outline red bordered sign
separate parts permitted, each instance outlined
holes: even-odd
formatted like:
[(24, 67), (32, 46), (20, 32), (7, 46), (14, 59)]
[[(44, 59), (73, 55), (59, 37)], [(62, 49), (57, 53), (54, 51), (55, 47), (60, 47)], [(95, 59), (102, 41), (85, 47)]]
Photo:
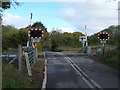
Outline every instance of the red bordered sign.
[(34, 38), (38, 39), (43, 38), (44, 35), (43, 32), (44, 29), (36, 28), (35, 29), (31, 28), (30, 30), (29, 28), (28, 34), (28, 38)]
[(104, 32), (99, 32), (98, 35), (98, 40), (110, 40), (110, 33)]

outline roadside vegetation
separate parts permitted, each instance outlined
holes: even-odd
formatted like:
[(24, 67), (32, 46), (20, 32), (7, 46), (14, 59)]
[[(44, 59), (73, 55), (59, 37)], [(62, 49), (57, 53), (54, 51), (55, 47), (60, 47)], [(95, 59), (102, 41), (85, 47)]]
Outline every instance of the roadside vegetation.
[(25, 72), (21, 72), (12, 65), (8, 64), (3, 64), (2, 81), (3, 81), (2, 84), (3, 84), (2, 88), (41, 88), (42, 86), (43, 75), (44, 69), (44, 62), (39, 61), (38, 60), (36, 64), (32, 69), (32, 75), (33, 73), (32, 77), (29, 77)]
[(17, 70), (19, 69), (16, 69), (13, 65), (3, 64), (2, 80), (3, 82), (2, 81), (3, 85), (2, 88), (29, 88), (30, 86), (31, 78), (22, 74)]
[(112, 50), (108, 53), (105, 53), (104, 56), (100, 54), (94, 56), (90, 56), (91, 59), (92, 57), (92, 59), (104, 64), (108, 65), (108, 66), (120, 69), (120, 60), (119, 59), (120, 51), (116, 49)]
[(79, 43), (79, 36), (83, 36), (85, 35), (80, 32), (69, 33), (67, 32), (61, 33), (58, 29), (57, 31), (53, 30), (50, 35), (51, 47), (52, 50), (55, 51), (63, 51), (76, 50), (73, 48), (80, 48), (82, 45), (80, 41)]
[(118, 57), (119, 54), (120, 56), (120, 50), (119, 52), (116, 48), (115, 50), (110, 50), (112, 51), (108, 54), (110, 55), (105, 55), (104, 57), (100, 57), (103, 61), (101, 62), (104, 62), (110, 66), (117, 68), (120, 68), (120, 61)]

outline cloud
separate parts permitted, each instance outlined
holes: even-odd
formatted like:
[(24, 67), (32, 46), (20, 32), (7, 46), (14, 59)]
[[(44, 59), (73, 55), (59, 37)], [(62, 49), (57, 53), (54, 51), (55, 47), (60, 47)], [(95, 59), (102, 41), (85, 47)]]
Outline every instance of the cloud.
[[(56, 27), (58, 28), (54, 28), (54, 30), (60, 30), (61, 32), (62, 33), (67, 32), (72, 33), (76, 31), (72, 28), (68, 27)], [(51, 32), (53, 28), (47, 28), (48, 32)]]
[(71, 8), (68, 8), (64, 10), (63, 11), (64, 14), (65, 12), (64, 16), (71, 17), (75, 16), (77, 13), (75, 9)]
[(62, 30), (62, 32), (66, 32), (73, 33), (75, 30), (73, 28), (67, 27), (59, 27), (58, 29)]
[[(60, 14), (63, 19), (69, 22), (78, 30), (82, 32), (88, 32), (89, 34), (90, 35), (99, 31), (112, 25), (117, 25), (118, 20), (117, 16), (118, 18), (118, 13), (117, 9), (118, 7), (118, 3), (116, 2), (104, 2), (100, 0), (96, 1), (98, 0), (92, 0), (95, 2), (85, 2), (66, 3), (65, 2), (64, 7), (61, 11)], [(87, 25), (87, 29), (84, 28), (85, 25)], [(100, 1), (102, 2), (97, 2)]]
[(28, 21), (27, 20), (23, 18), (18, 15), (9, 13), (3, 13), (3, 18), (2, 16), (3, 20), (3, 25), (11, 25), (17, 28), (21, 28), (26, 26), (24, 25), (28, 26), (27, 23), (28, 25)]

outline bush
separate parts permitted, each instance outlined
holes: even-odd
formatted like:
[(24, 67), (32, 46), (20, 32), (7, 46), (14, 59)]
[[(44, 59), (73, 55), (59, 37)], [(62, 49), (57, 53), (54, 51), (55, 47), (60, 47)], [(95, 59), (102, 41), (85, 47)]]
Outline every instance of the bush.
[(116, 49), (115, 50), (111, 50), (109, 54), (105, 54), (104, 58), (103, 56), (99, 56), (98, 59), (99, 57), (102, 61), (102, 62), (107, 64), (111, 66), (116, 68), (120, 68), (120, 58), (119, 60), (120, 51)]

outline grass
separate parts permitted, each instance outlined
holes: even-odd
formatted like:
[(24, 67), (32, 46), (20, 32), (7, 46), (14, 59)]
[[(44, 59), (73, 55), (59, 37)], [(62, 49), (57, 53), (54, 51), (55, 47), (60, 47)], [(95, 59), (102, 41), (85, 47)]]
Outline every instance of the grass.
[(119, 60), (120, 55), (120, 51), (116, 49), (113, 50), (112, 49), (109, 53), (105, 53), (105, 55), (104, 56), (100, 55), (94, 56), (93, 58), (98, 61), (102, 63), (106, 64), (112, 67), (119, 68), (120, 68), (120, 58)]
[(2, 77), (3, 84), (3, 88), (30, 88), (30, 78), (27, 76), (22, 75), (13, 65), (5, 64), (3, 64), (3, 74), (2, 72), (3, 76), (2, 75), (3, 79)]
[(76, 48), (66, 47), (60, 47), (54, 50), (54, 51), (58, 52), (65, 51), (78, 52), (80, 51), (80, 48)]
[(105, 63), (116, 68), (120, 68), (120, 62), (119, 64), (120, 60), (118, 59), (118, 55), (120, 55), (120, 51), (116, 50), (112, 50), (109, 55), (105, 55), (103, 58)]
[(3, 84), (3, 88), (41, 88), (43, 77), (44, 67), (44, 63), (40, 61), (37, 61), (36, 65), (32, 68), (32, 77), (29, 77), (29, 76), (19, 72), (18, 68), (17, 70), (13, 65), (6, 64), (3, 64), (3, 79), (2, 77)]
[(40, 61), (37, 61), (36, 65), (32, 68), (32, 72), (33, 76), (32, 74), (32, 81), (33, 79), (32, 84), (33, 86), (31, 87), (36, 88), (41, 88), (42, 86), (42, 82), (44, 74), (43, 75), (44, 69), (44, 62)]

